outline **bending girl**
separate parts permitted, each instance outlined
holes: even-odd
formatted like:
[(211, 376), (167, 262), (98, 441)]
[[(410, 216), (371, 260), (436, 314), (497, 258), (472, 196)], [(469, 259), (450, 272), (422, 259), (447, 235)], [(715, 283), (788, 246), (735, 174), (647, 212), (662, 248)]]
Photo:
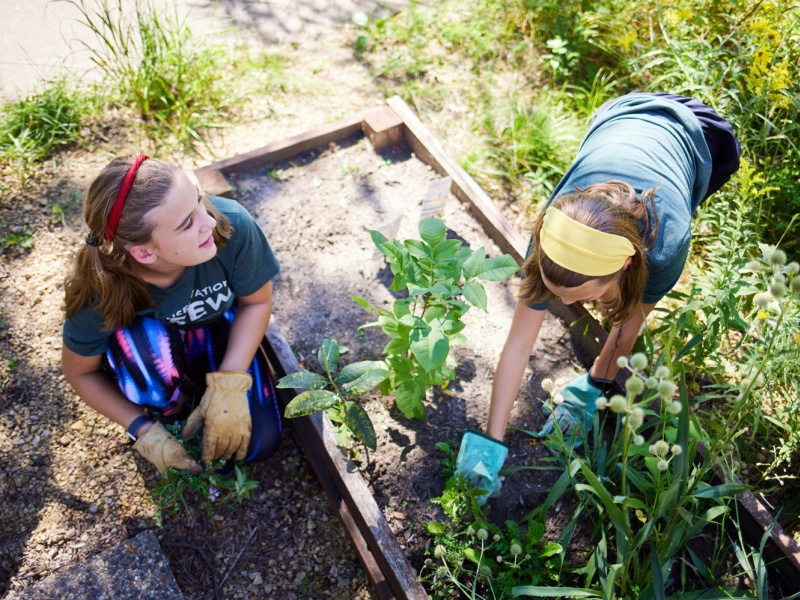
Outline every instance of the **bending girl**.
[(604, 104), (593, 119), (574, 162), (557, 187), (536, 222), (523, 269), (524, 278), (511, 327), (495, 373), (486, 436), (471, 431), (464, 435), (458, 468), (491, 493), (500, 487), (497, 475), (508, 450), (501, 442), (523, 375), (551, 298), (559, 297), (565, 304), (598, 300), (613, 328), (592, 369), (559, 390), (564, 400), (549, 417), (539, 435), (551, 433), (556, 423), (563, 429), (579, 424), (586, 433), (597, 401), (618, 373), (617, 357), (629, 355), (647, 314), (677, 283), (687, 258), (691, 240), (690, 221), (700, 203), (720, 188), (739, 167), (740, 148), (730, 124), (709, 107), (696, 100), (676, 95), (643, 93), (624, 96)]
[(265, 358), (257, 352), (272, 313), (272, 280), (280, 268), (264, 234), (247, 212), (235, 201), (205, 197), (181, 170), (142, 155), (113, 160), (91, 184), (85, 200), (84, 217), (90, 231), (66, 283), (66, 319), (63, 329), (62, 366), (66, 378), (84, 402), (124, 428), (135, 442), (134, 448), (161, 472), (170, 467), (199, 473), (201, 469), (163, 424), (186, 417), (196, 399), (201, 401), (189, 416), (182, 437), (191, 438), (203, 431), (202, 462), (234, 457), (254, 462), (268, 458), (276, 451), (282, 426), (274, 386)]

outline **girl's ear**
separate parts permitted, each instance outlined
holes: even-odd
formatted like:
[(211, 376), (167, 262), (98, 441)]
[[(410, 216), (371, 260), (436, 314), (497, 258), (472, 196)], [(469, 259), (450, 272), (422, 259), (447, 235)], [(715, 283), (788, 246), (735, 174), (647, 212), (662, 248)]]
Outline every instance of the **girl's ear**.
[(624, 270), (628, 268), (632, 263), (633, 261), (633, 257), (628, 257), (625, 262), (622, 269)]
[(155, 262), (157, 258), (157, 255), (153, 253), (149, 247), (144, 245), (135, 245), (128, 248), (128, 252), (133, 259), (142, 264), (151, 264)]

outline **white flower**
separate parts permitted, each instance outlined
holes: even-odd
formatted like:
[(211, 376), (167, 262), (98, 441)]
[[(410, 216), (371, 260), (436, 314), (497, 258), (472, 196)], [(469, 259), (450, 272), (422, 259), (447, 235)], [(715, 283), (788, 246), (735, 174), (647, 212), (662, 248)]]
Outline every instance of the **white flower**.
[(560, 388), (564, 386), (566, 382), (565, 379), (561, 378), (557, 378), (555, 381), (555, 386), (560, 389)]
[(653, 389), (657, 386), (658, 382), (658, 380), (654, 377), (648, 377), (646, 381), (645, 382), (645, 387), (648, 389)]
[(663, 399), (667, 400), (667, 399), (671, 398), (675, 391), (675, 386), (673, 382), (667, 380), (663, 380), (658, 384), (657, 389), (658, 395)]
[(642, 370), (646, 368), (648, 364), (648, 359), (644, 353), (635, 353), (630, 359), (631, 365), (636, 369)]
[(602, 410), (606, 409), (608, 406), (608, 401), (605, 397), (601, 396), (595, 402), (596, 408)]
[(627, 392), (635, 396), (639, 395), (644, 389), (644, 381), (640, 378), (635, 375), (629, 378), (626, 382), (625, 387)]
[(443, 545), (439, 544), (437, 544), (434, 549), (434, 556), (437, 558), (442, 558), (444, 557), (446, 553), (446, 549)]
[(631, 412), (628, 423), (627, 423), (631, 430), (632, 431), (636, 431), (642, 425), (644, 417), (644, 410), (639, 407), (634, 407)]
[(633, 443), (636, 445), (641, 445), (645, 443), (645, 438), (641, 435), (635, 435), (633, 439)]
[(488, 535), (488, 531), (483, 528), (479, 528), (477, 532), (477, 538), (482, 541), (487, 539)]
[(675, 415), (681, 414), (682, 408), (682, 404), (678, 401), (673, 401), (668, 404), (667, 410), (670, 414)]
[(671, 453), (676, 456), (682, 454), (683, 450), (682, 446), (678, 444), (673, 444), (670, 449)]
[(800, 270), (800, 264), (796, 262), (792, 261), (792, 262), (788, 263), (787, 268), (788, 272), (791, 274), (797, 274)]
[(668, 366), (662, 365), (657, 368), (655, 375), (658, 378), (663, 379), (667, 379), (671, 376), (671, 372)]
[(562, 394), (558, 393), (553, 398), (554, 404), (558, 405), (562, 404), (565, 400), (564, 396)]
[(619, 368), (625, 368), (628, 366), (628, 362), (627, 357), (622, 356), (617, 359), (617, 364)]
[(770, 291), (775, 298), (779, 300), (783, 298), (787, 290), (785, 283), (781, 281), (773, 281), (770, 287)]
[(542, 389), (548, 392), (551, 392), (553, 388), (553, 382), (550, 378), (546, 378), (542, 380), (541, 385)]
[(772, 297), (767, 293), (761, 292), (754, 295), (754, 302), (758, 308), (763, 310), (766, 309)]
[(669, 466), (669, 461), (668, 461), (664, 459), (660, 459), (657, 464), (657, 467), (659, 471), (663, 472), (667, 470), (668, 470)]
[(618, 395), (613, 395), (609, 402), (609, 406), (612, 411), (618, 414), (625, 412), (627, 408), (627, 402), (624, 396)]
[(653, 455), (662, 458), (666, 455), (669, 450), (669, 445), (666, 441), (662, 440), (658, 440), (649, 447), (649, 452)]
[(769, 263), (774, 266), (781, 266), (785, 264), (787, 259), (786, 253), (782, 250), (776, 248), (772, 253), (769, 259)]
[(511, 545), (509, 550), (511, 555), (514, 556), (518, 556), (521, 552), (522, 549), (519, 543), (515, 541)]

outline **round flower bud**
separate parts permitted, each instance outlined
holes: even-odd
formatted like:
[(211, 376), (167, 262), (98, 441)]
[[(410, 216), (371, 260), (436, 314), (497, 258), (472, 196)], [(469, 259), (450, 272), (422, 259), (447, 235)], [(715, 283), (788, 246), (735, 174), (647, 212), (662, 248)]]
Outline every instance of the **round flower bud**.
[(785, 283), (781, 281), (773, 281), (770, 287), (770, 291), (773, 296), (778, 300), (782, 299), (785, 294), (787, 290)]
[(446, 554), (446, 549), (443, 545), (439, 544), (437, 544), (434, 549), (434, 556), (439, 559), (443, 558)]
[(800, 277), (794, 277), (791, 282), (791, 289), (793, 293), (800, 294)]
[(564, 396), (562, 394), (558, 393), (553, 397), (554, 404), (558, 405), (562, 404), (565, 400)]
[(531, 559), (531, 555), (530, 554), (526, 554), (524, 558), (526, 559), (524, 560), (529, 560)]
[(646, 442), (645, 441), (644, 437), (641, 435), (636, 435), (633, 439), (633, 443), (636, 445), (642, 445)]
[(496, 542), (500, 541), (501, 538), (499, 534), (495, 534), (493, 537), (493, 541)]
[(788, 262), (787, 269), (790, 274), (797, 274), (800, 270), (800, 264), (797, 262), (793, 261), (789, 263)]
[(555, 381), (555, 386), (560, 389), (560, 388), (564, 386), (566, 382), (563, 378), (557, 378)]
[(668, 470), (669, 466), (669, 461), (668, 461), (664, 459), (660, 459), (657, 464), (657, 467), (659, 471), (663, 472)]
[(642, 425), (644, 418), (644, 410), (640, 407), (634, 407), (631, 412), (627, 423), (632, 431), (636, 431)]
[(541, 385), (542, 389), (548, 392), (552, 391), (553, 387), (553, 382), (550, 378), (546, 378), (542, 380)]
[(628, 361), (627, 357), (622, 356), (617, 359), (617, 364), (619, 368), (626, 368), (628, 365)]
[(477, 538), (482, 541), (487, 539), (488, 537), (488, 533), (484, 528), (480, 528), (477, 532)]
[(609, 401), (609, 406), (612, 411), (618, 414), (624, 412), (627, 408), (627, 402), (624, 396), (618, 395), (614, 395)]
[(631, 356), (630, 361), (632, 366), (636, 369), (642, 370), (646, 368), (648, 364), (648, 359), (644, 353), (636, 353)]
[(666, 441), (662, 440), (658, 440), (649, 447), (650, 454), (663, 458), (669, 450), (669, 445)]
[(626, 391), (634, 396), (636, 396), (641, 393), (644, 389), (644, 381), (640, 378), (638, 376), (634, 375), (627, 380), (625, 385)]
[(478, 574), (483, 577), (490, 577), (492, 574), (491, 568), (490, 568), (485, 564), (481, 564), (479, 568)]
[(779, 249), (775, 249), (772, 253), (769, 259), (769, 263), (774, 266), (782, 266), (786, 263), (787, 257), (785, 252)]
[(657, 368), (655, 375), (657, 378), (664, 379), (668, 379), (671, 375), (670, 369), (666, 365), (662, 365)]
[(771, 257), (775, 247), (763, 245), (762, 250), (762, 257), (764, 261), (769, 263), (771, 261)]
[(470, 536), (474, 536), (475, 534), (476, 533), (474, 528), (470, 526), (467, 531), (467, 534)]
[(424, 564), (426, 567), (430, 567), (433, 565), (433, 561), (429, 558), (427, 559), (425, 559)]
[(496, 561), (499, 563), (502, 563), (503, 561), (503, 557), (499, 555), (496, 557)]
[(658, 383), (657, 389), (658, 395), (663, 399), (667, 399), (671, 398), (675, 391), (675, 386), (673, 382), (667, 380), (663, 380)]
[(670, 450), (672, 454), (676, 456), (682, 454), (683, 451), (682, 446), (676, 443), (671, 446)]
[(746, 265), (746, 269), (747, 269), (753, 272), (759, 272), (761, 269), (761, 262), (757, 260), (750, 260)]
[(605, 397), (601, 396), (595, 402), (596, 408), (602, 410), (606, 409), (608, 406), (608, 401)]
[(754, 297), (754, 302), (758, 308), (763, 310), (766, 309), (771, 299), (770, 295), (764, 292), (759, 292)]
[(678, 401), (673, 401), (668, 404), (667, 410), (669, 413), (675, 416), (681, 413), (682, 409), (682, 404)]
[(522, 549), (520, 545), (517, 541), (515, 541), (511, 544), (510, 549), (510, 553), (511, 555), (516, 557), (517, 556), (521, 553)]
[(658, 382), (658, 380), (654, 377), (648, 377), (646, 381), (645, 382), (645, 387), (648, 389), (653, 389), (657, 386)]

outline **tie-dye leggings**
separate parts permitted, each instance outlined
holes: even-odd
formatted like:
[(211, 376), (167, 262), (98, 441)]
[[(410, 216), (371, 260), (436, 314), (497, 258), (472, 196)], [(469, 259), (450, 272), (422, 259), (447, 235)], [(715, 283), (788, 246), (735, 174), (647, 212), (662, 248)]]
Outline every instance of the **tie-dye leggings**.
[[(111, 338), (106, 356), (106, 366), (114, 374), (118, 386), (128, 400), (146, 408), (153, 415), (168, 421), (187, 417), (189, 406), (177, 412), (181, 392), (197, 403), (205, 390), (205, 373), (216, 371), (224, 356), (235, 309), (231, 309), (221, 318), (214, 322), (195, 329), (182, 330), (169, 323), (147, 317), (141, 317), (129, 328), (117, 330)], [(278, 445), (281, 429), (281, 420), (275, 387), (265, 356), (259, 348), (247, 372), (253, 377), (253, 385), (248, 393), (252, 430), (246, 461), (253, 462), (265, 460), (274, 454)]]

